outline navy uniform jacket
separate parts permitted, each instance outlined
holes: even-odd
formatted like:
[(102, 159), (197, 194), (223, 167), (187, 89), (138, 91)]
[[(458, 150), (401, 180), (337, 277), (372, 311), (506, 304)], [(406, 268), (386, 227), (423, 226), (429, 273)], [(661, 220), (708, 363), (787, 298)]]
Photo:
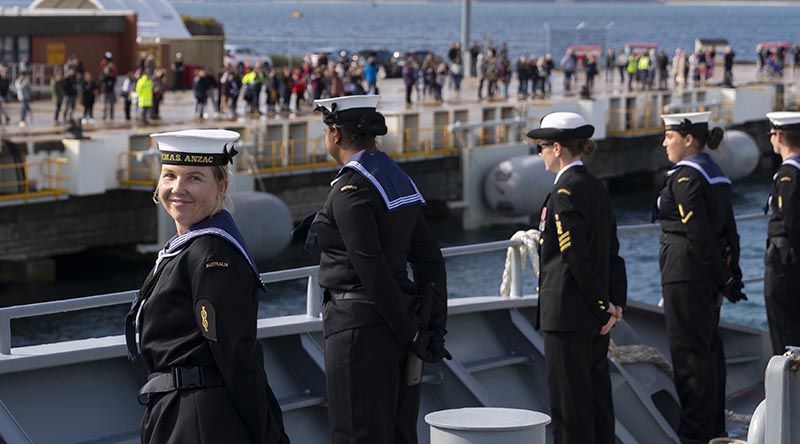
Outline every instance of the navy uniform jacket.
[(681, 282), (711, 282), (716, 288), (721, 288), (734, 276), (741, 280), (742, 273), (739, 267), (739, 238), (732, 208), (730, 180), (726, 178), (706, 153), (700, 153), (677, 164), (669, 173), (665, 187), (661, 191), (658, 204), (662, 230), (660, 261), (662, 284)]
[(622, 307), (626, 305), (627, 284), (624, 260), (618, 255), (619, 245), (616, 233), (616, 223), (609, 196), (602, 183), (588, 173), (585, 167), (581, 164), (569, 168), (562, 173), (547, 200), (542, 215), (544, 227), (540, 243), (539, 327), (546, 331), (580, 331), (600, 329), (609, 319), (609, 302)]
[[(409, 310), (413, 295), (418, 293), (417, 285), (433, 282), (439, 290), (439, 295), (434, 304), (430, 325), (435, 328), (445, 329), (447, 313), (447, 296), (445, 264), (438, 245), (431, 233), (419, 204), (402, 205), (389, 211), (387, 203), (373, 183), (354, 169), (346, 168), (340, 172), (317, 218), (317, 237), (321, 252), (319, 277), (321, 286), (329, 290), (365, 293), (371, 301), (349, 301), (345, 304), (325, 303), (324, 322), (325, 336), (349, 329), (386, 322), (401, 345), (410, 342), (419, 328), (418, 323)], [(414, 283), (408, 278), (407, 263), (411, 264)]]
[(259, 286), (263, 285), (255, 278), (253, 269), (240, 250), (227, 240), (215, 235), (204, 235), (189, 240), (176, 255), (164, 257), (145, 281), (141, 294), (144, 299), (139, 315), (141, 356), (149, 371), (167, 371), (174, 366), (199, 366), (217, 368), (223, 380), (224, 386), (175, 391), (154, 397), (148, 404), (142, 423), (142, 441), (155, 443), (172, 442), (188, 443), (215, 442), (270, 444), (281, 442), (283, 426), (280, 408), (268, 384), (263, 365), (263, 352), (255, 337)]
[(790, 255), (789, 247), (793, 249), (793, 253), (797, 253), (800, 246), (800, 189), (798, 183), (800, 179), (800, 156), (795, 156), (782, 163), (775, 175), (772, 187), (769, 204), (772, 214), (768, 224), (768, 238), (775, 238), (784, 237), (788, 239), (788, 245), (784, 247), (784, 256), (780, 259), (785, 263), (789, 263)]

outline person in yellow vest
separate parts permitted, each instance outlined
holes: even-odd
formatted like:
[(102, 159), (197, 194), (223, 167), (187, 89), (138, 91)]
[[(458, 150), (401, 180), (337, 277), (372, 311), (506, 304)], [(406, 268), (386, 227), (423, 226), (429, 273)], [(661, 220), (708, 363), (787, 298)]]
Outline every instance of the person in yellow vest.
[(636, 72), (638, 63), (638, 54), (632, 52), (628, 57), (627, 69), (628, 77), (628, 91), (633, 91), (633, 81), (636, 76)]
[(649, 79), (650, 71), (650, 58), (648, 52), (644, 51), (639, 58), (637, 64), (637, 73), (638, 79), (641, 84), (642, 89), (650, 89)]
[(142, 125), (149, 125), (148, 116), (153, 104), (153, 83), (147, 72), (143, 72), (137, 81), (135, 90), (138, 96), (138, 105), (141, 111), (140, 116)]

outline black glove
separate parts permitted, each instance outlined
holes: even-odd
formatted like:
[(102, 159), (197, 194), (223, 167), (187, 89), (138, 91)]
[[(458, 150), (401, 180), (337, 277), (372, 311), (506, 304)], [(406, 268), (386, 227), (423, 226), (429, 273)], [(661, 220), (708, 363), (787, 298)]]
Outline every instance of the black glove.
[(414, 353), (422, 360), (429, 363), (435, 363), (441, 361), (443, 358), (452, 359), (451, 355), (444, 347), (444, 339), (442, 335), (430, 330), (420, 330), (411, 345)]
[(735, 278), (731, 278), (724, 286), (721, 291), (727, 300), (728, 299), (731, 303), (735, 303), (741, 300), (748, 301), (747, 295), (742, 292), (744, 285), (739, 279)]
[(429, 281), (422, 289), (421, 293), (414, 299), (410, 308), (411, 312), (416, 316), (419, 322), (420, 330), (424, 330), (427, 326), (430, 320), (433, 307), (434, 299), (436, 292), (435, 284)]

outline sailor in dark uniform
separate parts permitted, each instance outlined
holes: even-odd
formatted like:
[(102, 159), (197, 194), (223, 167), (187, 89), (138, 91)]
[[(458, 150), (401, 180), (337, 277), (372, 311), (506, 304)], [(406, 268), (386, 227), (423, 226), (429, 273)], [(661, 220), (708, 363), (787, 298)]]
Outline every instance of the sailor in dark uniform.
[(800, 346), (800, 255), (800, 112), (773, 112), (766, 115), (771, 124), (770, 139), (774, 152), (780, 155), (783, 161), (774, 176), (768, 207), (773, 211), (768, 224), (768, 237), (765, 262), (764, 294), (771, 339), (775, 354), (783, 354), (786, 350), (786, 346)]
[(717, 333), (722, 296), (733, 302), (748, 299), (742, 292), (741, 271), (739, 264), (739, 240), (731, 202), (731, 182), (707, 153), (703, 152), (705, 146), (716, 150), (724, 136), (721, 128), (708, 129), (709, 112), (663, 115), (666, 130), (663, 145), (670, 161), (676, 166), (667, 173), (667, 181), (658, 198), (657, 213), (662, 227), (660, 257), (663, 299), (675, 384), (682, 410), (678, 434), (683, 444), (705, 444), (713, 438), (726, 436), (724, 411), (726, 370), (723, 346)]
[(543, 331), (554, 440), (555, 444), (615, 444), (615, 423), (607, 354), (610, 330), (621, 317), (626, 303), (627, 283), (624, 260), (618, 254), (619, 246), (610, 198), (603, 184), (589, 173), (580, 158), (597, 150), (596, 144), (589, 140), (595, 130), (579, 114), (558, 111), (544, 117), (539, 128), (528, 132), (527, 137), (542, 140), (536, 145), (548, 171), (557, 173), (553, 190), (546, 199), (541, 214), (540, 266), (538, 326)]
[(230, 213), (224, 209), (229, 178), (229, 164), (236, 153), (232, 143), (240, 136), (237, 132), (221, 130), (188, 130), (150, 135), (158, 142), (162, 158), (162, 168), (154, 198), (175, 221), (177, 233), (159, 253), (155, 266), (146, 279), (126, 319), (126, 340), (131, 358), (144, 365), (149, 373), (148, 380), (140, 390), (139, 401), (146, 405), (141, 427), (141, 442), (146, 443), (237, 443), (270, 444), (290, 442), (284, 431), (280, 407), (268, 384), (264, 368), (262, 349), (256, 338), (257, 299), (264, 286)]
[[(446, 272), (443, 257), (422, 213), (425, 201), (408, 175), (384, 153), (376, 149), (375, 137), (387, 133), (384, 116), (375, 110), (380, 96), (350, 96), (316, 101), (317, 109), (324, 114), (326, 151), (342, 166), (333, 182), (331, 190), (309, 233), (311, 240), (316, 239), (321, 250), (319, 281), (324, 290), (323, 322), (325, 341), (325, 364), (331, 439), (334, 444), (394, 444), (417, 443), (416, 426), (420, 396), (418, 357), (427, 362), (437, 362), (449, 355), (444, 347), (447, 306)], [(414, 280), (409, 279), (407, 267), (410, 262)]]

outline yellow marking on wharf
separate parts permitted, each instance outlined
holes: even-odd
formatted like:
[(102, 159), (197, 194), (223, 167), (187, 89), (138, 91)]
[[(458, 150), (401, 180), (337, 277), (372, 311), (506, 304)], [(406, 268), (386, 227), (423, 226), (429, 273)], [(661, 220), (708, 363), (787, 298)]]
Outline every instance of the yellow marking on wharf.
[(201, 306), (201, 313), (202, 325), (206, 333), (209, 331), (208, 314), (205, 306)]

